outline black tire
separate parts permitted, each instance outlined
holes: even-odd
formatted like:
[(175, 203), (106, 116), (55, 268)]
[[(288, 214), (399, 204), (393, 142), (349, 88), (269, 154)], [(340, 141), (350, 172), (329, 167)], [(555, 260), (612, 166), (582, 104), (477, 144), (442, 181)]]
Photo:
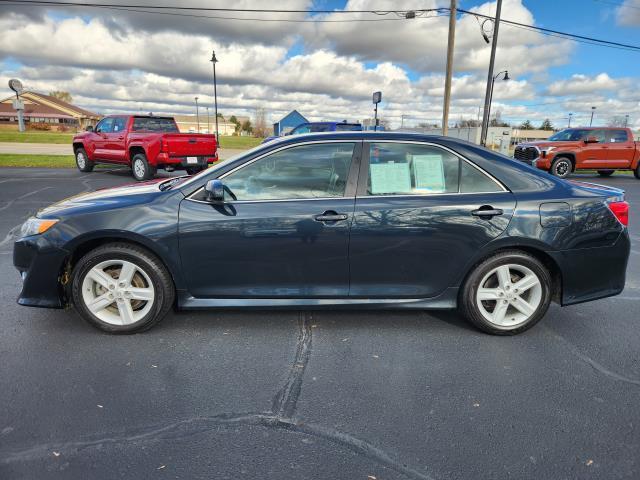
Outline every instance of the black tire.
[(550, 170), (551, 174), (560, 178), (566, 178), (571, 174), (573, 169), (573, 165), (570, 159), (566, 157), (558, 157), (552, 162)]
[(144, 181), (152, 179), (155, 176), (157, 169), (149, 164), (147, 160), (146, 155), (142, 153), (134, 154), (131, 164), (132, 172), (133, 177), (138, 181)]
[[(70, 290), (70, 296), (77, 311), (89, 324), (103, 331), (114, 334), (131, 334), (145, 331), (159, 322), (172, 307), (175, 297), (175, 290), (171, 276), (160, 260), (153, 254), (144, 248), (126, 243), (110, 243), (101, 246), (84, 255), (75, 265), (72, 272)], [(98, 293), (88, 291), (101, 287), (95, 283), (90, 289), (84, 280), (96, 265), (112, 262), (123, 262), (134, 264), (137, 269), (130, 286), (141, 286), (133, 283), (139, 274), (139, 280), (144, 288), (153, 287), (153, 302), (147, 307), (148, 302), (124, 298), (127, 292), (117, 288), (112, 290), (102, 289)], [(132, 308), (131, 312), (141, 317), (125, 325), (112, 323), (96, 315), (116, 316), (120, 317), (119, 302), (128, 302)], [(87, 296), (109, 294), (111, 298), (118, 297), (100, 311), (95, 314), (88, 308), (85, 298), (85, 293)], [(121, 270), (108, 273), (113, 277), (116, 288)], [(148, 279), (151, 285), (145, 285), (149, 282), (144, 278), (143, 273)]]
[(634, 171), (634, 175), (636, 179), (640, 179), (640, 162)]
[(198, 173), (207, 168), (208, 167), (203, 167), (199, 166), (197, 167), (186, 167), (185, 169), (188, 175), (194, 175)]
[[(459, 297), (459, 310), (462, 315), (479, 329), (487, 333), (497, 335), (513, 335), (521, 333), (529, 329), (542, 319), (548, 309), (551, 299), (552, 280), (547, 268), (536, 258), (524, 252), (516, 250), (511, 250), (498, 253), (486, 259), (474, 267), (465, 282)], [(482, 301), (477, 298), (478, 289), (482, 286), (480, 284), (495, 268), (510, 265), (510, 272), (514, 272), (511, 278), (511, 289), (509, 300), (505, 297), (495, 297), (501, 299)], [(539, 287), (532, 287), (523, 293), (529, 297), (523, 299), (530, 303), (535, 300), (531, 297), (535, 294), (539, 301), (538, 305), (532, 313), (527, 316), (514, 307), (513, 293), (518, 291), (512, 288), (518, 282), (517, 268), (526, 269), (536, 275), (539, 281)], [(504, 318), (507, 322), (516, 319), (506, 317), (525, 315), (526, 319), (515, 322), (511, 325), (499, 325), (485, 318), (485, 314), (492, 315), (500, 302), (506, 303)], [(499, 286), (488, 287), (487, 283), (492, 280), (490, 276), (482, 287), (492, 290), (500, 290)], [(488, 312), (486, 308), (491, 308), (493, 302), (493, 312)], [(478, 303), (480, 303), (485, 311), (484, 315)]]
[(77, 168), (82, 172), (92, 172), (94, 168), (95, 164), (89, 158), (84, 148), (80, 147), (75, 150), (75, 157)]
[(614, 172), (614, 170), (598, 170), (597, 173), (602, 177), (607, 177), (611, 176)]

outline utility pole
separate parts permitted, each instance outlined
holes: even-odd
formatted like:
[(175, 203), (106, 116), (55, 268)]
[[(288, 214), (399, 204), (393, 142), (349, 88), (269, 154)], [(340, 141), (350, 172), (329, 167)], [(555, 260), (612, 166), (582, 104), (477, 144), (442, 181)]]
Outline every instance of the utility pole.
[(572, 127), (571, 126), (571, 122), (573, 114), (574, 113), (569, 113), (568, 116), (568, 128)]
[(590, 125), (588, 126), (592, 126), (594, 114), (596, 108), (597, 107), (593, 106), (591, 108), (591, 112)]
[(444, 137), (448, 134), (448, 124), (452, 76), (455, 36), (457, 5), (457, 0), (450, 0), (450, 13), (448, 39), (446, 70), (443, 111), (442, 128), (442, 133)]
[(502, 3), (502, 0), (497, 0), (496, 13), (493, 30), (491, 51), (490, 58), (485, 97), (484, 112), (481, 133), (480, 143), (484, 146), (486, 145), (486, 138), (488, 129), (491, 92), (493, 81), (493, 75), (495, 60), (496, 49), (498, 40), (499, 27)]
[(624, 127), (626, 128), (628, 124), (629, 115), (627, 113), (625, 116), (625, 120)]
[(197, 133), (200, 133), (199, 117), (198, 102), (198, 98), (200, 98), (196, 96), (195, 99), (196, 110), (197, 122)]
[(216, 143), (219, 148), (220, 145), (219, 139), (218, 116), (217, 92), (216, 66), (218, 60), (215, 54), (215, 51), (212, 51), (212, 56), (211, 60), (213, 67), (214, 93), (214, 108), (216, 132)]

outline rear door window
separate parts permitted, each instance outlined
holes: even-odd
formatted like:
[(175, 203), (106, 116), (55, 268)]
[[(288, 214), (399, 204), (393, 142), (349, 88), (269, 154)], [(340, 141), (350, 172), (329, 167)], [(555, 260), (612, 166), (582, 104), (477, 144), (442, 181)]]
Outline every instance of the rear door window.
[(114, 133), (119, 132), (123, 132), (126, 128), (126, 117), (115, 117), (114, 119), (112, 131)]
[(610, 130), (608, 133), (608, 142), (611, 143), (620, 143), (627, 142), (628, 140), (628, 135), (626, 130)]
[(605, 131), (603, 130), (592, 130), (587, 133), (588, 138), (589, 137), (594, 137), (596, 138), (598, 143), (604, 143), (606, 138)]
[(476, 167), (447, 150), (436, 146), (404, 143), (387, 143), (382, 142), (369, 144), (369, 169), (367, 183), (367, 195), (423, 195), (453, 193), (499, 192), (504, 190), (493, 179)]

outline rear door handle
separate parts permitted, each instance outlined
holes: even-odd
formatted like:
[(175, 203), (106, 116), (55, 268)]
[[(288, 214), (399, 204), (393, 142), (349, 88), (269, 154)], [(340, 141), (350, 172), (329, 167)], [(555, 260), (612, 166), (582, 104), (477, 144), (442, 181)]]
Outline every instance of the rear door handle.
[(313, 218), (317, 221), (322, 222), (333, 222), (345, 220), (348, 218), (348, 214), (340, 214), (334, 211), (325, 211), (323, 214), (317, 215)]
[(501, 215), (504, 213), (502, 209), (497, 209), (490, 207), (480, 207), (480, 208), (471, 212), (472, 216), (487, 217), (491, 217)]

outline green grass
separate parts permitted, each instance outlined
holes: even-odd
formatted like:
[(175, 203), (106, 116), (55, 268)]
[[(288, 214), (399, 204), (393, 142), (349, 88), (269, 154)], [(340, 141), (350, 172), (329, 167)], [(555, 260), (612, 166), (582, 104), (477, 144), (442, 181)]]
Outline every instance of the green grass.
[(39, 155), (17, 154), (0, 154), (0, 167), (28, 167), (51, 168), (76, 168), (75, 160), (73, 155)]
[(244, 136), (220, 136), (220, 148), (239, 149), (247, 149), (252, 148), (260, 144), (263, 140), (263, 138), (250, 137)]
[[(30, 132), (4, 131), (0, 130), (0, 142), (23, 143), (41, 143), (64, 144), (70, 144), (74, 134), (70, 133), (46, 132)], [(262, 138), (249, 137), (243, 136), (221, 136), (220, 139), (221, 148), (240, 149), (248, 149), (258, 145), (262, 142)]]
[(0, 130), (0, 142), (25, 143), (41, 143), (64, 144), (70, 144), (74, 134), (70, 133), (44, 132), (28, 132), (6, 131)]

